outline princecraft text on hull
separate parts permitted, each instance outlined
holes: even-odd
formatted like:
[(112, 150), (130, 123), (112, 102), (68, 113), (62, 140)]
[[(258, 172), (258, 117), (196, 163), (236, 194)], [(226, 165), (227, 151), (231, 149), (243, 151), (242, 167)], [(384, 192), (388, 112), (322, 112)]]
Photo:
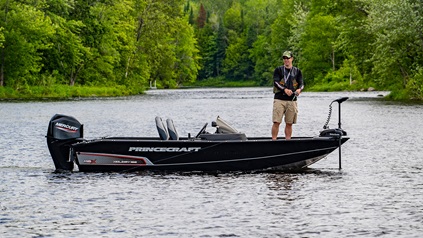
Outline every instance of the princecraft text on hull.
[(269, 137), (249, 137), (235, 129), (219, 117), (211, 125), (217, 129), (213, 134), (207, 132), (207, 122), (196, 136), (179, 137), (172, 120), (168, 119), (164, 122), (160, 117), (156, 117), (156, 125), (159, 135), (158, 137), (108, 137), (91, 140), (83, 139), (83, 126), (78, 120), (71, 116), (56, 114), (50, 120), (47, 133), (47, 144), (57, 171), (72, 171), (75, 163), (81, 172), (124, 171), (126, 172), (144, 170), (175, 171), (248, 171), (274, 169), (281, 170), (300, 170), (324, 158), (330, 153), (339, 148), (340, 153), (341, 145), (348, 140), (347, 134), (341, 127), (341, 103), (349, 98), (345, 97), (332, 101), (339, 104), (338, 128), (330, 129), (326, 126), (330, 119), (331, 112), (324, 128), (317, 137), (294, 137), (290, 140), (283, 139), (273, 140)]

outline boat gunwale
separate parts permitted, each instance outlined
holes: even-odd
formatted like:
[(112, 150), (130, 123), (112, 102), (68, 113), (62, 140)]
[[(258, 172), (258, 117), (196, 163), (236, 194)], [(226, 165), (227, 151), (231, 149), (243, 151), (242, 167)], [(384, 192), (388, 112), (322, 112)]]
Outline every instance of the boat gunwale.
[[(282, 142), (293, 143), (297, 141), (304, 141), (308, 140), (312, 141), (321, 140), (327, 141), (325, 140), (339, 140), (339, 138), (331, 137), (327, 137), (316, 136), (312, 137), (293, 137), (288, 140), (284, 138), (279, 138), (273, 141), (271, 137), (249, 137), (245, 140), (233, 139), (235, 140), (207, 140), (195, 138), (182, 137), (178, 140), (162, 140), (156, 137), (107, 137), (91, 139), (86, 139), (82, 141), (79, 141), (71, 145), (94, 143), (105, 142), (151, 142), (172, 143), (176, 143), (180, 142), (187, 143), (209, 143), (213, 142), (235, 143), (243, 142), (247, 143), (260, 142), (271, 142), (278, 143)], [(347, 136), (344, 136), (340, 138), (349, 140), (351, 138)]]

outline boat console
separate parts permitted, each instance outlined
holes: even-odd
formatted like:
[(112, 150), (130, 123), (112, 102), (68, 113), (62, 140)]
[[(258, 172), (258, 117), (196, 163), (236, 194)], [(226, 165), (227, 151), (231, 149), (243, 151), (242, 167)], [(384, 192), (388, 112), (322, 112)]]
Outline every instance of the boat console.
[(219, 116), (218, 116), (216, 120), (212, 122), (212, 126), (216, 128), (216, 130), (214, 134), (207, 134), (209, 133), (200, 134), (199, 137), (203, 140), (218, 141), (237, 140), (246, 141), (247, 139), (246, 135), (245, 134), (240, 132), (230, 125)]
[[(216, 131), (213, 134), (206, 131), (208, 124), (209, 123), (205, 123), (194, 139), (198, 139), (210, 141), (222, 141), (235, 140), (246, 141), (247, 139), (246, 134), (240, 132), (230, 125), (220, 117), (218, 116), (216, 120), (212, 122), (212, 127), (216, 127)], [(178, 140), (179, 138), (178, 134), (174, 126), (172, 119), (167, 119), (165, 124), (161, 117), (156, 116), (155, 121), (159, 136), (161, 140)]]

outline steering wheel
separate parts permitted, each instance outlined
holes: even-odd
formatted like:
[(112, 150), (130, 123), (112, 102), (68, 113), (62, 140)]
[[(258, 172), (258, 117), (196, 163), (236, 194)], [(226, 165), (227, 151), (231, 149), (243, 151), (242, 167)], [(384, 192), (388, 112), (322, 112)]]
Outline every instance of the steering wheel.
[(196, 136), (195, 138), (197, 138), (202, 134), (204, 133), (208, 124), (209, 123), (205, 123), (205, 124)]

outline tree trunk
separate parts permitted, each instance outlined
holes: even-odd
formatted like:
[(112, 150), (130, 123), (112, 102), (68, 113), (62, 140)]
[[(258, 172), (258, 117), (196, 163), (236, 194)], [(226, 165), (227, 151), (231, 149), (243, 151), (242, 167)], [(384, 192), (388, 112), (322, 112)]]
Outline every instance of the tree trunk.
[(403, 78), (403, 83), (402, 81), (403, 87), (404, 88), (406, 88), (408, 81), (409, 75), (404, 67), (400, 66), (401, 73)]
[(0, 87), (3, 87), (4, 85), (4, 50), (6, 49), (2, 48), (1, 53), (1, 59), (0, 74)]
[[(1, 58), (0, 75), (0, 87), (3, 87), (4, 85), (4, 73), (5, 55), (5, 50), (4, 46), (1, 50)], [(5, 11), (4, 24), (7, 25), (7, 20), (8, 10), (9, 0), (7, 0), (5, 7)]]
[(139, 42), (141, 35), (144, 22), (143, 18), (140, 16), (139, 19), (139, 23), (137, 31), (137, 36), (136, 41)]
[(74, 71), (72, 71), (70, 77), (69, 82), (69, 86), (74, 86), (75, 83), (77, 79), (79, 71), (83, 68), (84, 64), (81, 64), (79, 68), (78, 68)]
[(76, 79), (74, 78), (74, 74), (75, 73), (71, 72), (69, 82), (69, 86), (74, 86)]
[(335, 71), (335, 53), (333, 48), (332, 47), (332, 52), (331, 59), (332, 63), (333, 71)]

